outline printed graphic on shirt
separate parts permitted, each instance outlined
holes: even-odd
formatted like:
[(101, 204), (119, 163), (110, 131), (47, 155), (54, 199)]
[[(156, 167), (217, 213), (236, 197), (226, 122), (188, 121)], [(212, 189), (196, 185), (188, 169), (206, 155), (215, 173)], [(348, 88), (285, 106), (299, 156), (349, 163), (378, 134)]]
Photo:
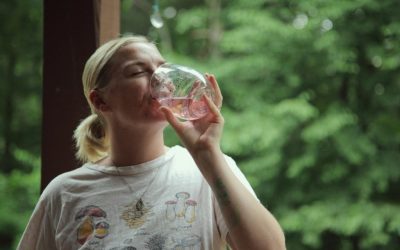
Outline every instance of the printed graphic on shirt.
[(123, 242), (123, 244), (124, 246), (113, 247), (106, 250), (137, 250), (137, 248), (133, 246), (135, 242), (135, 240), (131, 238), (127, 239), (126, 238)]
[[(198, 206), (198, 202), (194, 200), (188, 192), (177, 192), (176, 195), (161, 204), (165, 204), (164, 210), (158, 211), (166, 214), (160, 214), (168, 223), (162, 228), (154, 228), (150, 231), (146, 228), (146, 224), (155, 216), (154, 206), (141, 200), (133, 202), (123, 207), (120, 217), (130, 229), (134, 229), (130, 237), (120, 242), (120, 246), (109, 246), (109, 250), (134, 250), (138, 249), (159, 250), (194, 249), (202, 249), (202, 237), (191, 231), (195, 228), (194, 223), (196, 220)], [(93, 244), (96, 242), (86, 242), (92, 244), (88, 245), (96, 249), (102, 248), (97, 238), (97, 245)], [(100, 216), (107, 217), (105, 212), (101, 210)], [(88, 206), (88, 208), (100, 208), (93, 206)], [(159, 233), (155, 233), (154, 230), (159, 231)]]
[(179, 238), (172, 238), (173, 245), (171, 249), (202, 249), (201, 244), (201, 237), (197, 235), (191, 234), (186, 234), (188, 235), (183, 235), (183, 237)]
[(166, 250), (189, 249), (201, 249), (201, 237), (193, 234), (183, 233), (178, 233), (180, 234), (170, 235), (156, 234), (150, 237), (145, 243), (145, 249), (154, 250), (164, 249)]
[[(203, 249), (201, 242), (201, 237), (190, 233), (181, 232), (177, 233), (171, 235), (159, 233), (151, 236), (143, 241), (139, 240), (145, 244), (141, 247), (135, 248), (137, 247), (132, 246), (135, 241), (136, 240), (132, 239), (127, 239), (122, 242), (126, 246), (112, 247), (107, 250), (134, 250), (138, 249), (161, 250), (185, 250), (183, 249), (198, 250)], [(138, 240), (135, 242), (138, 243)]]
[(137, 248), (132, 246), (125, 246), (123, 247), (114, 247), (107, 250), (137, 250)]
[(128, 207), (122, 213), (121, 218), (125, 221), (127, 226), (132, 229), (136, 229), (140, 227), (145, 223), (150, 211), (153, 207), (149, 205), (144, 203), (141, 198), (139, 201), (132, 202), (132, 203), (124, 207)]
[(77, 242), (82, 245), (89, 239), (93, 237), (100, 239), (104, 238), (108, 235), (109, 231), (109, 225), (106, 219), (107, 215), (105, 211), (98, 207), (93, 205), (89, 205), (82, 208), (76, 213), (75, 217), (75, 221), (79, 223), (79, 226), (77, 232)]
[(190, 194), (186, 192), (180, 192), (175, 195), (176, 199), (165, 202), (166, 208), (166, 216), (167, 220), (171, 221), (175, 221), (178, 218), (184, 218), (186, 222), (191, 224), (192, 223), (196, 220), (196, 210), (197, 202), (194, 200), (188, 199), (190, 198)]
[(146, 249), (154, 250), (157, 249), (166, 249), (166, 245), (167, 237), (160, 234), (156, 234), (149, 238), (147, 242), (145, 244)]

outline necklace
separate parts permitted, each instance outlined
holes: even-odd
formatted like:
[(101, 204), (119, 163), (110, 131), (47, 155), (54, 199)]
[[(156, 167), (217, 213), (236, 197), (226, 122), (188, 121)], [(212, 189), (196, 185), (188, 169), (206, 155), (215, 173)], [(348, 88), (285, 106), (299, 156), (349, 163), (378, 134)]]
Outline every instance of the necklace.
[[(154, 175), (146, 186), (144, 191), (137, 201), (134, 207), (136, 208), (136, 211), (143, 212), (144, 206), (143, 198), (149, 189), (149, 187), (153, 184), (155, 180), (158, 175), (159, 171), (162, 166), (158, 166), (153, 175)], [(119, 167), (116, 167), (116, 170), (120, 178), (129, 189), (132, 192), (130, 193), (134, 193), (131, 186), (126, 182), (125, 178), (123, 178), (119, 170)]]
[[(147, 217), (151, 215), (151, 211), (152, 207), (149, 203), (145, 203), (144, 200), (145, 195), (158, 177), (160, 170), (165, 164), (169, 157), (166, 157), (169, 150), (166, 146), (163, 154), (163, 158), (157, 159), (157, 166), (153, 165), (154, 166), (147, 166), (153, 168), (150, 170), (154, 173), (152, 177), (149, 176), (150, 180), (148, 181), (147, 185), (145, 185), (143, 193), (139, 196), (139, 198), (125, 206), (126, 210), (125, 208), (119, 217), (125, 221), (127, 226), (131, 229), (137, 229), (144, 225), (147, 220)], [(115, 171), (120, 180), (124, 183), (124, 185), (128, 187), (130, 194), (139, 193), (133, 190), (132, 187), (121, 174), (119, 167), (114, 165)]]

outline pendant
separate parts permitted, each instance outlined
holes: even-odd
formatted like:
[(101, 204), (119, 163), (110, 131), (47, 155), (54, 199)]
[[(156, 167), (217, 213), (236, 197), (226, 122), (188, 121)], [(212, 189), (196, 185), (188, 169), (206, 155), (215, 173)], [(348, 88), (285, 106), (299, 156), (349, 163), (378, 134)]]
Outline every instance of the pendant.
[(129, 205), (125, 206), (126, 208), (123, 212), (122, 210), (121, 218), (125, 221), (127, 226), (132, 229), (136, 229), (141, 227), (146, 221), (152, 208), (151, 206), (146, 206), (141, 198), (135, 203), (136, 202), (134, 202)]
[(144, 204), (142, 198), (140, 198), (137, 202), (135, 206), (136, 210), (137, 211), (138, 211), (142, 212), (144, 207)]

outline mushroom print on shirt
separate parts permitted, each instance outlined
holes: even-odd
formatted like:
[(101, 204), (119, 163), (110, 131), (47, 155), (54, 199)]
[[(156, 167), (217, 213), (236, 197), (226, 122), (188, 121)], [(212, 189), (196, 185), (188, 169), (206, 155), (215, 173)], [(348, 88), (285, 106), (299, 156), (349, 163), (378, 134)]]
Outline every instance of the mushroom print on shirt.
[(189, 199), (190, 195), (189, 193), (185, 192), (181, 192), (176, 194), (176, 200), (170, 200), (166, 202), (165, 201), (166, 209), (166, 217), (169, 221), (173, 221), (177, 218), (185, 217), (184, 218), (187, 223), (192, 223), (195, 221), (196, 217), (196, 208), (197, 202)]
[(175, 200), (169, 200), (165, 202), (166, 207), (165, 214), (166, 219), (171, 223), (176, 231), (179, 231), (179, 234), (171, 235), (169, 241), (171, 249), (201, 249), (201, 237), (197, 235), (190, 233), (185, 232), (186, 230), (191, 228), (191, 224), (196, 221), (196, 211), (197, 201), (189, 199), (191, 195), (187, 192), (180, 192), (175, 194)]
[(85, 243), (90, 237), (94, 237), (102, 239), (108, 235), (109, 225), (106, 220), (107, 215), (102, 209), (96, 206), (90, 205), (92, 206), (87, 206), (79, 210), (75, 217), (75, 221), (80, 223), (77, 233), (77, 240), (81, 245)]
[[(164, 202), (165, 208), (157, 211), (164, 212), (160, 218), (157, 214), (158, 222), (161, 223), (165, 220), (164, 228), (163, 232), (149, 232), (146, 228), (146, 221), (137, 217), (132, 221), (136, 221), (135, 226), (130, 227), (131, 229), (135, 229), (136, 231), (135, 235), (139, 235), (148, 236), (144, 243), (144, 249), (155, 250), (164, 249), (168, 250), (183, 249), (204, 249), (201, 244), (202, 238), (198, 235), (191, 233), (192, 225), (196, 220), (196, 211), (197, 201), (190, 199), (191, 195), (187, 192), (179, 192), (175, 194), (174, 199), (168, 200)], [(134, 239), (124, 241), (124, 243), (135, 242)], [(150, 213), (149, 214), (154, 216), (154, 211), (146, 211)], [(148, 206), (149, 210), (153, 210), (154, 206)], [(133, 211), (132, 216), (134, 215), (136, 210), (132, 207)], [(124, 213), (126, 216), (126, 211)]]

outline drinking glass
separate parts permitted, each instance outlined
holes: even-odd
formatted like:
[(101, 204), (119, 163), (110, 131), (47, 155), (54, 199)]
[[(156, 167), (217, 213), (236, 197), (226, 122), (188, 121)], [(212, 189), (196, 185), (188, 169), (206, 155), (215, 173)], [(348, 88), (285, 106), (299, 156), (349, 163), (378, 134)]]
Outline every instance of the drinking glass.
[(165, 63), (158, 67), (153, 74), (150, 81), (151, 91), (152, 97), (158, 101), (161, 106), (169, 107), (176, 117), (185, 120), (195, 120), (204, 117), (209, 111), (206, 101), (202, 98), (204, 94), (214, 101), (215, 97), (215, 92), (207, 78), (197, 71), (191, 68), (177, 64)]

